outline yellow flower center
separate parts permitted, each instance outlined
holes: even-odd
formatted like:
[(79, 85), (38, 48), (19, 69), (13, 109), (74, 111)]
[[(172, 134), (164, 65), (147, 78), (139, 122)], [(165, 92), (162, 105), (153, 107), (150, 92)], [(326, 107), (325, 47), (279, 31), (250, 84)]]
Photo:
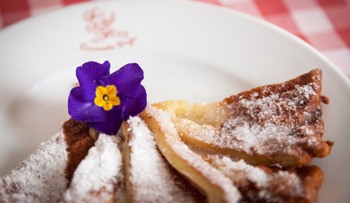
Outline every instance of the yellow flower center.
[(96, 89), (96, 93), (95, 91), (96, 96), (94, 100), (95, 105), (100, 106), (98, 107), (103, 107), (104, 110), (107, 111), (111, 110), (114, 107), (112, 106), (116, 106), (120, 105), (120, 99), (117, 95), (117, 90), (116, 86), (112, 85), (107, 85), (106, 87), (102, 86), (98, 86)]

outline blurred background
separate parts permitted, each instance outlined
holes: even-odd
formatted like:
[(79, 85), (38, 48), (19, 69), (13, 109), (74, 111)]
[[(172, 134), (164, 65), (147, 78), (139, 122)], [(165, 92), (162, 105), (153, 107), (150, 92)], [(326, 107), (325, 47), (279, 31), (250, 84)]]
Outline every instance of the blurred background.
[[(197, 1), (243, 12), (245, 13), (270, 22), (292, 33), (310, 44), (321, 52), (334, 63), (350, 78), (350, 0), (197, 0)], [(94, 1), (104, 1), (102, 0), (0, 0), (0, 29), (2, 29), (24, 19), (43, 14), (64, 7), (79, 3)]]

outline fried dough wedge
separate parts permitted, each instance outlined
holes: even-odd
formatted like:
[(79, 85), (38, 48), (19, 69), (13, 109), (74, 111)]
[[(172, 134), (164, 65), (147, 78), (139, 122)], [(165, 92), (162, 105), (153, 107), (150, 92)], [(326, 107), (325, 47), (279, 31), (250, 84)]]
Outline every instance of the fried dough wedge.
[(258, 165), (262, 164), (266, 165), (277, 164), (283, 166), (298, 167), (307, 165), (315, 156), (321, 158), (327, 156), (330, 152), (333, 142), (323, 140), (324, 126), (321, 102), (328, 104), (328, 98), (321, 95), (322, 85), (322, 72), (319, 68), (284, 83), (263, 86), (233, 95), (219, 102), (207, 104), (191, 104), (185, 101), (167, 101), (155, 104), (154, 106), (171, 114), (177, 130), (184, 141), (190, 145), (213, 152), (231, 156), (238, 159), (242, 159), (249, 163)]
[(84, 159), (89, 149), (93, 146), (95, 141), (89, 134), (89, 128), (83, 123), (74, 121), (70, 119), (64, 123), (61, 130), (59, 130), (57, 134), (51, 137), (46, 141), (40, 144), (37, 150), (21, 163), (18, 167), (14, 169), (7, 175), (0, 178), (0, 202), (5, 203), (13, 203), (18, 202), (22, 203), (49, 202), (59, 202), (63, 194), (71, 180), (72, 176), (80, 162)]
[(144, 122), (138, 117), (130, 117), (127, 121), (122, 124), (122, 134), (124, 138), (123, 149), (124, 168), (126, 180), (128, 202), (143, 203), (152, 203), (189, 202), (187, 203), (201, 202), (205, 202), (205, 197), (201, 194), (174, 169), (170, 165), (158, 150), (152, 133)]
[(207, 162), (199, 155), (193, 152), (180, 138), (171, 119), (170, 115), (152, 106), (148, 106), (145, 111), (141, 115), (141, 117), (145, 122), (154, 135), (155, 141), (159, 149), (168, 162), (181, 174), (193, 183), (202, 193), (206, 195), (208, 202), (214, 202), (218, 203), (223, 202), (237, 202), (241, 199), (241, 195), (230, 179), (225, 176), (218, 170)]
[(237, 186), (243, 197), (242, 202), (275, 202), (277, 203), (290, 202), (288, 203), (297, 202), (311, 203), (316, 202), (317, 197), (317, 193), (322, 184), (323, 178), (323, 173), (319, 167), (315, 166), (307, 166), (299, 168), (281, 169), (277, 167), (263, 166), (255, 166), (247, 164), (243, 160), (237, 161), (233, 161), (228, 157), (216, 155), (209, 155), (204, 158), (210, 163), (231, 179), (234, 185)]
[(123, 181), (122, 162), (122, 158), (119, 146), (123, 140), (117, 136), (111, 136), (104, 134), (99, 134), (94, 146), (89, 151), (86, 157), (80, 163), (75, 171), (70, 184), (63, 196), (62, 203), (80, 203), (97, 202), (101, 203), (118, 202), (123, 199), (119, 190), (123, 189), (124, 179)]

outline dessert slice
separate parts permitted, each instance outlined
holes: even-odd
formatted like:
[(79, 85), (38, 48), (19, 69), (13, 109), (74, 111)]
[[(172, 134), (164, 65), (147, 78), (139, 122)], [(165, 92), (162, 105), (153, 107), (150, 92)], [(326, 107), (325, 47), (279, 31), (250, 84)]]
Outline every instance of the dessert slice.
[(63, 129), (53, 136), (47, 141), (42, 143), (37, 150), (24, 161), (15, 169), (5, 176), (0, 179), (0, 202), (31, 202), (59, 202), (63, 193), (67, 187), (76, 168), (80, 162), (86, 155), (90, 147), (93, 147), (94, 141), (89, 134), (89, 129), (85, 124), (71, 120), (67, 120), (63, 125)]
[(209, 104), (192, 104), (182, 101), (171, 101), (155, 104), (157, 108), (170, 112), (181, 137), (184, 141), (199, 148), (227, 155), (254, 164), (279, 164), (283, 166), (303, 166), (309, 163), (313, 157), (326, 157), (330, 152), (333, 142), (323, 140), (324, 126), (322, 118), (322, 111), (321, 102), (328, 103), (328, 99), (321, 95), (321, 89), (322, 73), (320, 69), (316, 69), (296, 78), (280, 84), (276, 84), (259, 87), (229, 97), (220, 102)]
[(126, 181), (128, 202), (150, 202), (154, 203), (159, 202), (204, 202), (204, 197), (196, 190), (179, 174), (174, 170), (160, 153), (157, 147), (152, 133), (143, 121), (138, 117), (130, 117), (128, 121), (123, 123), (122, 128), (122, 133), (125, 141), (123, 144), (123, 153)]
[(317, 193), (321, 186), (323, 179), (323, 172), (316, 166), (309, 166), (293, 169), (281, 169), (276, 167), (260, 166), (253, 166), (246, 163), (242, 160), (238, 161), (232, 161), (230, 158), (216, 155), (207, 155), (206, 160), (218, 169), (224, 174), (232, 180), (234, 185), (237, 186), (243, 197), (241, 201), (246, 202), (307, 202), (309, 203), (316, 202)]
[(65, 191), (62, 202), (70, 203), (93, 202), (113, 202), (124, 197), (117, 196), (117, 192), (122, 188), (123, 180), (121, 151), (117, 145), (121, 142), (121, 138), (116, 136), (109, 136), (101, 133), (95, 143), (95, 146), (90, 149), (87, 156), (81, 162), (74, 173), (72, 180), (68, 189)]
[(150, 105), (141, 115), (141, 117), (146, 123), (154, 135), (155, 140), (160, 151), (171, 165), (180, 173), (192, 182), (202, 193), (206, 195), (208, 202), (238, 202), (241, 197), (241, 195), (230, 179), (225, 176), (218, 170), (207, 162), (199, 155), (193, 152), (180, 138), (171, 119), (170, 115)]

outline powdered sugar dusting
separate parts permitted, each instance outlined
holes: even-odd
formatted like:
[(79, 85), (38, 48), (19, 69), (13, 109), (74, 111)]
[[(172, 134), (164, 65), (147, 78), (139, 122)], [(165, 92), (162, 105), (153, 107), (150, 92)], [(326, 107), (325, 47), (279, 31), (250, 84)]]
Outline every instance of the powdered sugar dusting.
[(221, 157), (216, 155), (208, 156), (208, 160), (214, 165), (223, 173), (231, 179), (236, 186), (245, 187), (249, 184), (254, 184), (259, 190), (258, 198), (274, 202), (281, 202), (283, 197), (289, 196), (294, 197), (303, 197), (303, 188), (302, 181), (295, 173), (291, 173), (287, 171), (281, 171), (270, 173), (269, 174), (257, 167), (250, 165), (246, 163), (242, 160), (236, 162), (227, 157)]
[[(256, 153), (261, 154), (271, 154), (277, 151), (272, 146), (278, 146), (278, 150), (284, 153), (291, 154), (296, 151), (292, 149), (295, 144), (306, 141), (305, 136), (313, 136), (312, 128), (307, 128), (309, 121), (313, 119), (309, 113), (305, 114), (304, 106), (309, 102), (312, 96), (317, 96), (315, 91), (316, 85), (314, 84), (302, 85), (304, 86), (295, 85), (293, 89), (279, 93), (271, 93), (260, 97), (253, 93), (246, 99), (242, 99), (235, 103), (230, 104), (233, 114), (223, 125), (220, 132), (222, 140), (220, 144), (229, 142), (230, 148), (235, 148), (246, 152), (252, 154)], [(270, 86), (265, 86), (262, 91), (270, 92)]]
[(291, 129), (285, 126), (277, 126), (269, 123), (264, 125), (264, 127), (256, 124), (252, 125), (247, 122), (241, 123), (237, 126), (238, 119), (232, 120), (230, 122), (226, 122), (221, 129), (219, 129), (209, 125), (200, 125), (192, 121), (185, 119), (181, 119), (177, 124), (179, 128), (188, 133), (188, 136), (204, 142), (208, 144), (213, 144), (222, 148), (235, 149), (233, 150), (244, 151), (250, 154), (256, 153), (263, 154), (272, 153), (276, 151), (276, 148), (272, 147), (271, 144), (277, 145), (287, 153), (292, 150), (291, 147), (294, 143), (298, 142), (297, 138), (287, 136), (292, 132)]
[(169, 115), (161, 110), (159, 110), (154, 107), (149, 106), (146, 111), (155, 118), (158, 122), (162, 130), (167, 136), (167, 142), (181, 158), (187, 161), (191, 166), (193, 168), (203, 174), (211, 183), (220, 187), (224, 193), (224, 197), (227, 202), (238, 202), (241, 197), (241, 195), (237, 189), (228, 178), (223, 175), (220, 171), (213, 167), (207, 162), (199, 155), (195, 153), (186, 145), (182, 141), (179, 136), (171, 119), (170, 115)]
[(142, 120), (138, 117), (131, 117), (128, 121), (132, 135), (129, 145), (131, 149), (130, 158), (130, 180), (133, 187), (133, 194), (134, 202), (195, 202), (194, 198), (189, 194), (184, 191), (176, 184), (176, 180), (171, 173), (169, 166), (165, 159), (161, 155), (156, 146), (153, 135)]
[[(236, 106), (231, 106), (232, 110), (236, 111), (240, 108), (239, 110), (246, 112), (246, 116), (256, 122), (265, 123), (272, 123), (278, 125), (285, 124), (286, 122), (295, 120), (294, 115), (300, 107), (306, 104), (310, 100), (311, 96), (315, 96), (317, 95), (313, 88), (314, 85), (302, 85), (304, 86), (295, 85), (294, 89), (288, 91), (275, 93), (273, 92), (260, 97), (256, 94), (257, 92), (252, 93), (249, 98), (243, 98), (238, 101), (239, 102), (232, 104)], [(267, 92), (271, 91), (269, 86), (266, 86), (261, 90)]]
[[(276, 93), (272, 91), (270, 86), (262, 87), (261, 92), (253, 92), (247, 95), (238, 95), (237, 101), (227, 104), (232, 114), (229, 119), (224, 122), (220, 128), (208, 125), (200, 125), (192, 121), (184, 119), (178, 122), (178, 128), (186, 132), (191, 137), (206, 143), (215, 145), (221, 148), (226, 148), (244, 152), (250, 154), (264, 154), (266, 155), (276, 153), (277, 149), (278, 153), (291, 154), (296, 154), (300, 152), (295, 149), (295, 145), (306, 141), (308, 136), (312, 136), (316, 134), (314, 124), (318, 121), (320, 109), (314, 110), (305, 110), (305, 106), (311, 100), (313, 96), (317, 96), (316, 89), (317, 85), (312, 83), (307, 85), (300, 86), (296, 85), (290, 90), (282, 92)], [(310, 142), (316, 146), (318, 142)]]
[[(211, 125), (204, 125), (206, 124), (201, 125), (194, 122), (188, 119), (181, 119), (176, 122), (176, 124), (177, 128), (185, 132), (188, 132), (189, 134), (188, 136), (202, 141), (206, 143), (220, 143), (221, 136), (219, 136), (220, 132), (220, 130)], [(225, 145), (225, 142), (221, 144)]]
[(90, 149), (87, 156), (85, 158), (79, 165), (74, 174), (73, 178), (69, 187), (64, 195), (65, 202), (105, 202), (113, 200), (116, 191), (116, 187), (121, 178), (122, 160), (120, 151), (118, 147), (119, 138), (115, 136), (109, 136), (104, 134), (100, 134), (97, 141), (95, 142), (95, 146)]
[(315, 91), (313, 90), (312, 86), (308, 85), (301, 86), (297, 85), (296, 84), (296, 88), (299, 94), (303, 95), (305, 98), (310, 99), (310, 95), (317, 95)]
[(291, 153), (294, 151), (290, 148), (299, 141), (297, 137), (290, 136), (293, 131), (290, 127), (281, 125), (276, 125), (271, 123), (267, 123), (263, 125), (253, 124), (246, 122), (242, 122), (238, 119), (233, 119), (226, 122), (221, 129), (221, 134), (219, 142), (219, 145), (228, 148), (244, 151), (250, 154), (271, 154), (276, 152), (276, 146), (278, 146), (278, 150), (281, 150), (285, 153)]
[(68, 182), (65, 177), (65, 172), (67, 160), (66, 144), (63, 132), (61, 131), (54, 136), (53, 136), (47, 141), (40, 144), (39, 148), (23, 162), (20, 166), (13, 170), (6, 176), (2, 177), (0, 180), (0, 202), (21, 202), (25, 203), (42, 202), (58, 202), (66, 188)]
[(216, 156), (218, 155), (211, 155), (207, 157), (212, 164), (216, 167), (224, 174), (230, 178), (233, 182), (239, 185), (246, 185), (246, 182), (249, 181), (254, 182), (258, 188), (261, 188), (267, 185), (269, 180), (268, 179), (268, 175), (262, 170), (256, 167), (247, 164), (242, 160), (235, 162), (230, 159), (231, 158)]

